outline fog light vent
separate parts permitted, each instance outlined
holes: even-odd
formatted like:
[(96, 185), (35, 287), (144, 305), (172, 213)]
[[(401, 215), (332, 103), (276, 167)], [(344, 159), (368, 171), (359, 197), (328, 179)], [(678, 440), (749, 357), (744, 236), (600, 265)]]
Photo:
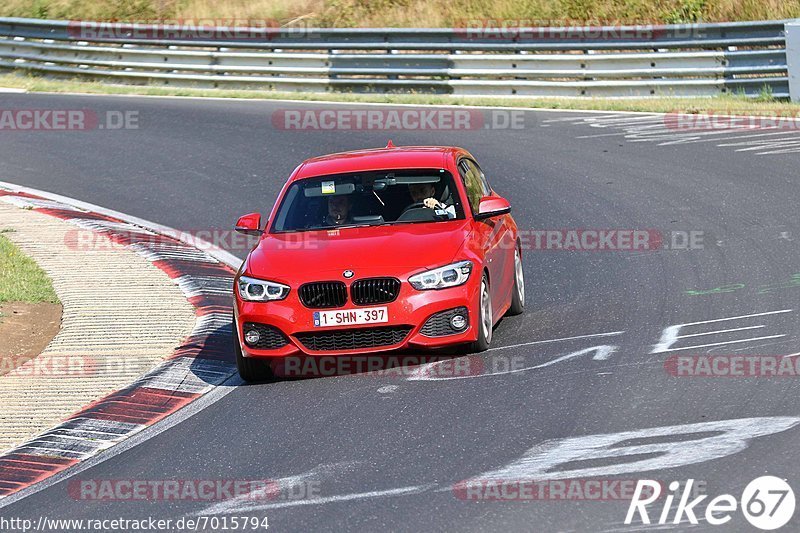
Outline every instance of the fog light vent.
[(468, 316), (468, 311), (466, 307), (459, 307), (433, 314), (425, 323), (420, 331), (422, 335), (429, 337), (439, 337), (463, 333), (469, 326)]

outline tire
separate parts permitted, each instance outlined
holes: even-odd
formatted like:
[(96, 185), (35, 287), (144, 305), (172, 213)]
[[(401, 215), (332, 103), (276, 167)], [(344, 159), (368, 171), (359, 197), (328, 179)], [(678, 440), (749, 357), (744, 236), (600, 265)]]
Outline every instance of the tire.
[(268, 364), (264, 361), (254, 358), (248, 358), (244, 357), (242, 351), (238, 335), (238, 328), (235, 319), (232, 325), (233, 346), (236, 359), (237, 370), (241, 378), (247, 382), (255, 382), (264, 381), (272, 377), (272, 373)]
[(492, 337), (493, 317), (493, 311), (491, 301), (491, 295), (488, 276), (485, 272), (482, 277), (478, 298), (478, 321), (477, 325), (478, 331), (478, 339), (470, 345), (470, 351), (475, 352), (482, 352), (487, 350), (490, 346)]
[(517, 248), (515, 251), (514, 264), (514, 286), (512, 292), (511, 305), (507, 313), (510, 316), (519, 315), (524, 312), (525, 300), (525, 289), (524, 276), (520, 252)]

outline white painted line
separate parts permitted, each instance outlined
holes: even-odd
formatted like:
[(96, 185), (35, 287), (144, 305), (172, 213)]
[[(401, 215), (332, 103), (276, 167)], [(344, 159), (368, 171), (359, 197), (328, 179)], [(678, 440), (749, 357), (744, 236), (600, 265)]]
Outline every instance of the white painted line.
[[(636, 111), (585, 109), (545, 108), (521, 106), (483, 106), (460, 104), (461, 100), (470, 96), (450, 96), (452, 103), (434, 104), (372, 102), (363, 102), (353, 101), (349, 102), (318, 100), (307, 100), (260, 98), (243, 98), (163, 95), (115, 94), (107, 94), (72, 92), (58, 92), (38, 91), (30, 94), (39, 94), (53, 96), (75, 96), (88, 97), (166, 99), (230, 102), (273, 102), (310, 105), (326, 105), (396, 107), (429, 108), (447, 108), (454, 107), (468, 109), (507, 110), (517, 110), (556, 113), (606, 115), (606, 117), (598, 117), (597, 120), (607, 119), (623, 121), (629, 116), (631, 121), (639, 118), (668, 116), (676, 112)], [(745, 116), (750, 117), (756, 117), (760, 115), (714, 115), (720, 118)], [(572, 97), (553, 97), (553, 101), (571, 101)], [(546, 122), (577, 120), (572, 118), (551, 119)], [(506, 95), (497, 95), (496, 98), (511, 98)], [(323, 97), (325, 93), (316, 93)]]
[(577, 136), (576, 139), (589, 139), (605, 137), (623, 136), (627, 134), (624, 132), (616, 132), (614, 133), (605, 133), (601, 134), (585, 135)]
[(534, 369), (547, 367), (579, 356), (594, 352), (597, 353), (591, 358), (594, 360), (607, 360), (611, 354), (615, 352), (617, 347), (615, 346), (604, 345), (602, 346), (591, 347), (562, 356), (547, 362), (533, 367)]
[(458, 376), (441, 377), (433, 375), (427, 374), (427, 369), (446, 361), (441, 361), (430, 363), (424, 367), (421, 367), (408, 376), (407, 381), (444, 381), (462, 379), (470, 379), (519, 373), (543, 368), (571, 359), (594, 352), (593, 360), (606, 360), (616, 351), (617, 346), (602, 345), (587, 348), (561, 356), (547, 362), (532, 366), (513, 369), (482, 374)]
[(758, 149), (764, 147), (770, 147), (774, 145), (780, 146), (781, 145), (800, 142), (800, 138), (796, 135), (789, 135), (788, 133), (784, 132), (785, 137), (775, 139), (759, 140), (734, 143), (729, 143), (725, 146), (749, 146), (751, 150)]
[(682, 335), (677, 336), (674, 338), (678, 339), (694, 337), (716, 334), (732, 332), (746, 330), (757, 329), (767, 327), (764, 325), (757, 325), (755, 326), (748, 326), (739, 328), (735, 328), (720, 330), (705, 332)]
[[(793, 142), (795, 131), (782, 131), (765, 134), (760, 132), (767, 130), (776, 130), (779, 126), (770, 126), (759, 128), (745, 126), (715, 129), (711, 131), (693, 129), (689, 130), (668, 128), (662, 115), (652, 113), (650, 117), (581, 117), (569, 120), (571, 124), (586, 126), (592, 128), (612, 128), (621, 133), (626, 141), (633, 143), (654, 142), (661, 146), (676, 145), (703, 142), (716, 142), (718, 146), (749, 146), (749, 148), (734, 151), (752, 151), (759, 155), (768, 155), (784, 153), (792, 153), (800, 151), (800, 145)], [(754, 142), (726, 143), (716, 141), (726, 141), (778, 134), (784, 138)], [(578, 138), (592, 138), (592, 135), (585, 135)], [(731, 115), (719, 115), (719, 117), (734, 117)], [(732, 135), (735, 133), (745, 133), (745, 135)], [(749, 116), (750, 120), (758, 118)]]
[(544, 122), (548, 123), (567, 122), (571, 122), (575, 124), (580, 124), (588, 121), (621, 120), (625, 120), (624, 116), (630, 116), (630, 120), (636, 120), (637, 116), (644, 119), (659, 115), (657, 113), (651, 112), (642, 112), (620, 111), (619, 112), (604, 110), (594, 110), (595, 114), (605, 115), (606, 116), (584, 117), (566, 117), (550, 119), (546, 119)]
[[(624, 333), (624, 331), (616, 331), (614, 332), (602, 333), (577, 336), (562, 338), (534, 341), (510, 345), (491, 348), (485, 351), (488, 352), (519, 347), (540, 344), (557, 342), (581, 339), (614, 336), (619, 335)], [(432, 365), (436, 363), (428, 363)]]
[[(557, 113), (580, 113), (612, 115), (629, 115), (633, 116), (642, 115), (667, 114), (665, 113), (630, 111), (615, 111), (591, 109), (569, 109), (543, 108), (519, 106), (481, 106), (461, 104), (461, 98), (457, 96), (451, 96), (452, 103), (432, 104), (397, 103), (375, 102), (348, 102), (317, 100), (305, 100), (258, 98), (242, 98), (191, 96), (158, 95), (118, 94), (106, 94), (71, 92), (54, 92), (39, 91), (30, 94), (39, 94), (53, 96), (68, 96), (122, 98), (143, 98), (189, 100), (232, 102), (271, 102), (330, 106), (328, 105), (394, 107), (431, 108), (447, 108), (454, 107), (466, 109), (507, 110), (539, 111)], [(556, 100), (568, 101), (568, 98), (561, 98)], [(508, 98), (508, 96), (497, 96), (497, 98)], [(324, 96), (323, 92), (317, 94)]]
[(785, 337), (785, 334), (781, 334), (779, 335), (775, 335), (744, 339), (734, 340), (722, 342), (699, 345), (677, 348), (671, 348), (667, 351), (677, 351), (710, 347), (719, 346), (730, 344), (741, 343), (761, 340), (778, 338)]
[(0, 201), (20, 207), (27, 207), (51, 209), (58, 209), (74, 211), (78, 212), (82, 211), (72, 206), (59, 202), (20, 197), (18, 196), (6, 196), (0, 197)]
[[(439, 381), (461, 379), (467, 379), (516, 373), (548, 366), (559, 361), (549, 362), (534, 366), (505, 371), (474, 375), (443, 377), (432, 376), (428, 371), (443, 363), (449, 363), (451, 360), (445, 361), (436, 361), (422, 365), (408, 375), (407, 381)], [(500, 347), (492, 348), (483, 353), (510, 348), (540, 344), (591, 338), (614, 336), (624, 333), (624, 331), (617, 331), (615, 332), (601, 333), (554, 339), (543, 340)], [(562, 356), (561, 360), (563, 360), (585, 354), (595, 350), (599, 352), (593, 359), (600, 360), (607, 359), (609, 355), (615, 351), (615, 347), (605, 346), (595, 347), (590, 348)]]
[[(724, 140), (714, 136), (728, 135), (729, 134), (744, 131), (752, 131), (750, 130), (741, 130), (722, 129), (718, 130), (701, 132), (692, 132), (690, 138), (679, 138), (674, 140), (670, 140), (659, 143), (659, 146), (667, 146), (700, 142), (710, 142)], [(746, 138), (753, 135), (748, 135), (740, 136), (740, 138)], [(721, 144), (717, 146), (722, 146)]]
[(794, 147), (790, 148), (786, 148), (778, 150), (773, 150), (760, 152), (755, 155), (775, 155), (780, 154), (795, 153), (800, 152), (800, 147)]
[[(764, 316), (792, 312), (792, 309), (783, 310), (745, 315), (680, 324), (671, 325), (663, 329), (661, 337), (658, 343), (653, 346), (653, 350), (649, 353), (662, 353), (677, 350), (721, 345), (738, 342), (744, 342), (766, 338), (776, 338), (786, 336), (782, 335), (773, 337), (763, 337), (734, 341), (684, 348), (673, 349), (672, 346), (681, 338), (689, 336), (700, 336), (700, 334), (696, 334), (681, 336), (677, 334), (685, 327), (690, 326), (706, 324)], [(764, 326), (756, 326), (754, 327), (745, 327), (739, 329), (756, 329)], [(723, 330), (709, 333), (723, 333), (729, 330)], [(733, 329), (732, 331), (737, 331), (737, 329)]]
[(115, 222), (75, 218), (67, 221), (82, 228), (100, 232), (106, 231), (124, 233), (135, 233), (143, 235), (156, 235), (153, 231), (141, 227), (127, 222)]
[[(273, 480), (269, 480), (274, 488), (268, 492), (273, 492), (277, 489), (279, 494), (305, 483), (312, 482), (320, 482), (335, 476), (341, 472), (350, 470), (360, 463), (357, 461), (348, 461), (329, 464), (323, 464), (302, 473)], [(237, 496), (231, 499), (221, 501), (211, 504), (204, 509), (201, 514), (210, 515), (242, 513), (246, 513), (263, 504), (264, 487), (254, 487), (255, 495), (252, 491)], [(269, 501), (274, 502), (274, 498)]]
[[(774, 131), (767, 133), (759, 133), (735, 134), (728, 137), (718, 138), (715, 137), (692, 140), (686, 140), (662, 143), (659, 145), (678, 144), (701, 143), (708, 142), (714, 142), (718, 143), (717, 146), (728, 146), (728, 143), (719, 143), (721, 141), (731, 141), (743, 139), (781, 135), (785, 135), (786, 131)], [(729, 131), (725, 133), (734, 133)]]
[(724, 321), (741, 319), (755, 317), (765, 316), (784, 313), (788, 313), (793, 311), (791, 308), (782, 310), (759, 313), (716, 319), (695, 322), (685, 323), (680, 325), (687, 326), (705, 324), (720, 322)]
[(762, 150), (766, 148), (774, 148), (785, 149), (788, 147), (800, 147), (800, 140), (789, 140), (779, 139), (772, 141), (759, 141), (755, 143), (758, 145), (745, 148), (740, 148), (735, 150), (735, 152), (746, 152)]

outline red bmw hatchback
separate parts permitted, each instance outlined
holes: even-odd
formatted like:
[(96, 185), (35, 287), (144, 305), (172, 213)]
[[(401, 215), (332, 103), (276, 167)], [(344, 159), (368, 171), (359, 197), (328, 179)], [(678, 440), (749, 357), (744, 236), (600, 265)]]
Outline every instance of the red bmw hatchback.
[(289, 356), (352, 355), (412, 348), (421, 349), (461, 346), (470, 351), (486, 351), (492, 339), (492, 328), (504, 314), (522, 314), (525, 299), (522, 260), (516, 225), (508, 201), (494, 192), (471, 153), (456, 147), (395, 147), (390, 143), (386, 148), (334, 154), (307, 160), (294, 171), (283, 188), (264, 227), (257, 212), (239, 218), (236, 231), (260, 235), (259, 243), (246, 258), (235, 280), (234, 344), (239, 374), (249, 382), (269, 377), (270, 363)]

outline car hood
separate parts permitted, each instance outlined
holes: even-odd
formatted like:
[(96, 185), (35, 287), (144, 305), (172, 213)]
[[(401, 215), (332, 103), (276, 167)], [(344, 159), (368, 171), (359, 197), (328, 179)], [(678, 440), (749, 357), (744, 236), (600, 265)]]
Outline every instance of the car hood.
[(468, 239), (471, 225), (465, 219), (444, 222), (420, 224), (409, 224), (276, 234), (265, 234), (248, 258), (246, 272), (253, 277), (273, 279), (277, 281), (321, 276), (330, 272), (339, 278), (344, 270), (355, 270), (359, 272), (382, 272), (386, 275), (399, 275), (404, 271), (442, 266), (453, 261)]

